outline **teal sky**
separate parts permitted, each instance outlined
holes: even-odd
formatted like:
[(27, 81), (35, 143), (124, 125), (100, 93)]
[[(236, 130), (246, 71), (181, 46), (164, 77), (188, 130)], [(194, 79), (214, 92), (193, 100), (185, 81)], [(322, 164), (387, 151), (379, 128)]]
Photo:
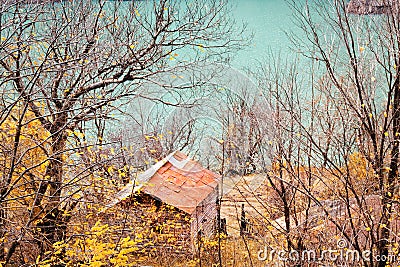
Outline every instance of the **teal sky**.
[(249, 67), (266, 58), (271, 52), (275, 53), (279, 53), (283, 56), (289, 53), (292, 53), (289, 47), (291, 44), (284, 31), (298, 31), (292, 20), (290, 8), (284, 0), (240, 0), (235, 3), (234, 15), (237, 21), (248, 24), (248, 30), (254, 33), (254, 38), (249, 48), (241, 51), (234, 61), (234, 65), (238, 67)]

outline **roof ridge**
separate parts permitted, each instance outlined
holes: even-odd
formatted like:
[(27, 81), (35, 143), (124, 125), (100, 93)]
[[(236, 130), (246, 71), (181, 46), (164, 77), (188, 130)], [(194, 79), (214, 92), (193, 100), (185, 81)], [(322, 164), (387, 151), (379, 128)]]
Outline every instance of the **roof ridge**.
[(170, 162), (170, 159), (173, 158), (173, 157), (177, 151), (177, 150), (168, 155), (164, 158), (153, 165), (148, 169), (142, 173), (137, 176), (134, 181), (144, 182), (148, 182), (153, 175), (162, 167), (168, 162)]
[(183, 170), (185, 166), (188, 162), (193, 161), (195, 161), (188, 157), (187, 158), (182, 160), (183, 161), (180, 161), (174, 157), (172, 157), (167, 161), (169, 162), (175, 167), (179, 169)]

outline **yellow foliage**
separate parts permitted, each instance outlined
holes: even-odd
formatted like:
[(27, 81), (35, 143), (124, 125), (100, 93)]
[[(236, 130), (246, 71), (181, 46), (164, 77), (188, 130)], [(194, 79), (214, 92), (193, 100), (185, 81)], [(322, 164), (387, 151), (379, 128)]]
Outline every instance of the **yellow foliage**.
[(138, 249), (136, 241), (130, 239), (130, 237), (123, 238), (118, 242), (114, 233), (118, 230), (118, 227), (112, 227), (107, 224), (103, 224), (99, 221), (97, 221), (90, 231), (86, 232), (86, 238), (77, 238), (70, 242), (64, 241), (53, 244), (53, 249), (54, 249), (50, 258), (39, 263), (38, 267), (46, 267), (51, 266), (57, 263), (64, 262), (69, 266), (76, 266), (79, 262), (79, 266), (86, 267), (109, 266), (123, 267), (126, 266), (135, 266), (138, 262), (133, 258), (134, 254)]
[(357, 177), (361, 180), (365, 179), (367, 176), (367, 162), (365, 158), (359, 152), (355, 152), (349, 156), (348, 166), (353, 177)]
[(376, 183), (376, 177), (374, 177), (374, 173), (371, 165), (363, 155), (357, 151), (348, 156), (348, 158), (346, 162), (339, 172), (329, 170), (323, 171), (321, 175), (316, 174), (316, 177), (323, 177), (316, 180), (313, 186), (318, 192), (318, 199), (328, 199), (339, 192), (344, 192), (346, 187), (350, 187), (354, 188), (355, 193), (359, 195), (367, 194), (373, 190)]
[[(44, 129), (39, 121), (32, 112), (28, 111), (24, 112), (22, 108), (16, 106), (11, 112), (11, 116), (7, 117), (0, 127), (0, 141), (2, 145), (0, 152), (0, 160), (2, 168), (0, 168), (0, 177), (8, 177), (10, 173), (12, 178), (8, 188), (13, 188), (10, 193), (10, 197), (22, 197), (25, 203), (29, 205), (33, 200), (31, 195), (35, 193), (32, 185), (37, 184), (42, 180), (46, 179), (45, 175), (46, 169), (49, 163), (48, 158), (46, 154), (49, 150), (50, 146), (48, 140), (50, 136), (49, 132)], [(19, 143), (15, 150), (15, 155), (9, 152), (14, 151), (15, 139), (19, 134)], [(13, 162), (13, 158), (16, 159), (13, 170), (11, 169)]]

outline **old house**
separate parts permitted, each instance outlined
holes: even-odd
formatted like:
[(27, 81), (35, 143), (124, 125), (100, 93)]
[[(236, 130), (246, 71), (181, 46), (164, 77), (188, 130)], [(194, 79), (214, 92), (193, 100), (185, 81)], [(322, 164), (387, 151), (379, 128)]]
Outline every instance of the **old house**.
[[(194, 246), (200, 237), (212, 237), (216, 230), (217, 219), (218, 182), (219, 176), (213, 172), (203, 167), (196, 161), (181, 152), (177, 151), (172, 153), (132, 180), (123, 188), (107, 206), (108, 209), (119, 204), (130, 211), (134, 225), (150, 225), (158, 242), (151, 242), (163, 246), (162, 242), (177, 244), (181, 247), (189, 248)], [(161, 236), (167, 236), (166, 240), (161, 240)]]

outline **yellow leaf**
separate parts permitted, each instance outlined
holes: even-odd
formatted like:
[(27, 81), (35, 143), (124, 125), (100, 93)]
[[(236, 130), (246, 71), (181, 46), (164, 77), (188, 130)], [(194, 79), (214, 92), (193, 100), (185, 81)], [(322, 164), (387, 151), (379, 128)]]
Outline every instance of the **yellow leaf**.
[(74, 133), (73, 131), (74, 135), (78, 137), (79, 138), (85, 137), (84, 136), (84, 134), (78, 131), (74, 131)]
[(111, 167), (107, 167), (109, 168), (107, 169), (108, 173), (112, 174), (113, 172), (113, 166), (109, 166)]
[(140, 17), (141, 16), (138, 10), (137, 9), (133, 10), (135, 11), (136, 16)]
[(201, 52), (202, 52), (206, 51), (204, 50), (204, 46), (201, 44), (197, 45), (197, 46)]

